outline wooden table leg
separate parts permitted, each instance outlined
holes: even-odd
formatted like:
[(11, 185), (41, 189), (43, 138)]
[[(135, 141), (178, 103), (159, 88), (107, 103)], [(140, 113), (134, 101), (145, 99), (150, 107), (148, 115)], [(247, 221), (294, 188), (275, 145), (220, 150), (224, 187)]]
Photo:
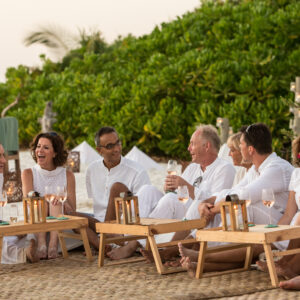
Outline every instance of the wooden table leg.
[(100, 233), (99, 251), (98, 262), (98, 266), (99, 268), (104, 265), (104, 257), (105, 241), (105, 233)]
[(198, 279), (202, 277), (204, 267), (205, 259), (206, 250), (207, 246), (207, 242), (206, 241), (202, 241), (201, 243), (200, 241), (200, 247), (199, 251), (197, 267), (195, 277)]
[(253, 246), (251, 245), (249, 245), (246, 250), (246, 255), (244, 267), (244, 270), (248, 270), (250, 267), (252, 261), (253, 255)]
[(149, 242), (152, 252), (156, 266), (157, 270), (159, 274), (164, 274), (165, 272), (165, 268), (162, 263), (161, 259), (157, 246), (154, 236), (150, 236), (149, 234), (148, 238)]
[(81, 227), (80, 230), (81, 237), (83, 242), (86, 255), (87, 259), (89, 262), (93, 261), (92, 253), (91, 250), (87, 235), (86, 231), (86, 227)]
[(271, 280), (272, 284), (272, 286), (277, 287), (279, 286), (278, 277), (276, 272), (275, 265), (271, 248), (271, 245), (267, 243), (264, 243), (264, 249), (267, 263)]
[(63, 238), (63, 233), (62, 231), (58, 231), (58, 236), (62, 252), (64, 258), (68, 258), (68, 253), (64, 237)]

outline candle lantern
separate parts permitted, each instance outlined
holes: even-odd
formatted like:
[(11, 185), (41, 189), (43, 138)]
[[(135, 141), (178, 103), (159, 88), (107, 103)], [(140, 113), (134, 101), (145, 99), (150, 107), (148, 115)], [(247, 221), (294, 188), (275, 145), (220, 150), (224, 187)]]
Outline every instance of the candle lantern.
[(24, 219), (24, 223), (28, 223), (32, 224), (39, 223), (45, 223), (46, 221), (46, 205), (45, 198), (43, 197), (37, 197), (34, 196), (30, 197), (24, 197), (23, 200)]
[[(248, 223), (246, 205), (246, 201), (244, 200), (239, 200), (238, 195), (234, 194), (235, 195), (230, 195), (226, 196), (226, 201), (220, 203), (220, 207), (222, 223), (222, 227), (223, 231), (244, 231), (248, 232), (249, 231), (248, 227)], [(230, 222), (230, 227), (229, 225), (227, 221), (228, 221), (226, 216), (227, 212), (228, 210)], [(242, 217), (242, 221), (240, 222), (239, 218), (240, 214)]]
[(69, 153), (67, 160), (67, 168), (73, 172), (73, 173), (78, 172), (80, 172), (80, 152), (78, 151), (73, 151)]
[(3, 190), (5, 190), (7, 194), (7, 199), (8, 203), (17, 202), (22, 201), (23, 196), (22, 193), (22, 183), (17, 180), (18, 174), (18, 172), (14, 171), (10, 171), (5, 174), (5, 175), (3, 187)]
[[(117, 223), (121, 224), (139, 224), (140, 222), (139, 212), (138, 201), (138, 197), (134, 196), (133, 196), (131, 192), (126, 192), (128, 193), (121, 193), (120, 196), (115, 198), (115, 203), (116, 219)], [(123, 219), (121, 219), (122, 214), (123, 215)]]

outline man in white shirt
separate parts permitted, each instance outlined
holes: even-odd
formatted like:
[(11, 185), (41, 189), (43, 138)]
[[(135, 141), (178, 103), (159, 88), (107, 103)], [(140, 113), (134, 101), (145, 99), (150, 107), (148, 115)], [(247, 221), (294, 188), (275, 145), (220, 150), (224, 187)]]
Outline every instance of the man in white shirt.
[(231, 163), (218, 157), (218, 153), (220, 145), (220, 141), (216, 129), (210, 125), (201, 125), (192, 135), (188, 149), (192, 158), (192, 163), (187, 167), (182, 176), (170, 175), (166, 177), (164, 188), (166, 192), (170, 190), (174, 191), (180, 186), (187, 185), (189, 192), (189, 201), (184, 204), (179, 201), (176, 193), (170, 192), (164, 195), (158, 191), (154, 186), (144, 186), (138, 193), (139, 199), (143, 199), (160, 198), (158, 204), (149, 217), (152, 218), (177, 219), (182, 219), (185, 215), (186, 210), (191, 206), (194, 206), (196, 202), (205, 200), (214, 193), (226, 188), (231, 188), (235, 174), (235, 169)]
[[(95, 223), (113, 220), (116, 220), (114, 198), (119, 197), (121, 192), (130, 192), (136, 194), (140, 187), (151, 182), (147, 173), (142, 166), (135, 162), (126, 158), (121, 155), (122, 149), (121, 142), (115, 129), (111, 127), (103, 127), (95, 134), (95, 139), (96, 149), (102, 158), (90, 164), (86, 173), (86, 185), (89, 198), (93, 198), (93, 217), (86, 214), (74, 212), (70, 214), (88, 217), (89, 221), (89, 228), (87, 228), (87, 233), (90, 243), (95, 249), (99, 249), (99, 239), (95, 229)], [(153, 200), (147, 203), (139, 202), (140, 217), (148, 216), (156, 204)]]
[[(254, 164), (247, 173), (243, 180), (231, 190), (227, 190), (226, 193), (221, 192), (219, 196), (210, 198), (199, 204), (197, 213), (194, 217), (202, 217), (206, 218), (209, 227), (217, 227), (221, 225), (220, 210), (220, 202), (225, 200), (223, 196), (231, 194), (240, 194), (242, 189), (246, 189), (249, 193), (251, 202), (248, 208), (249, 220), (257, 224), (266, 224), (268, 221), (269, 210), (272, 209), (272, 223), (277, 224), (287, 204), (289, 191), (288, 190), (291, 175), (294, 169), (290, 163), (282, 159), (272, 152), (272, 139), (271, 134), (267, 126), (261, 123), (257, 123), (249, 126), (243, 131), (240, 142), (240, 148), (244, 161), (252, 162)], [(208, 254), (206, 258), (207, 263), (206, 271), (214, 271), (226, 268), (226, 264), (233, 268), (232, 264), (238, 265), (244, 260), (245, 254), (244, 249), (238, 249), (218, 253)], [(269, 187), (273, 190), (275, 198), (275, 205), (271, 208), (265, 207), (262, 202), (262, 190)], [(181, 253), (184, 257), (181, 263), (186, 264), (187, 260), (193, 261), (197, 259), (198, 252), (180, 246)], [(263, 250), (262, 245), (256, 245), (254, 248), (253, 258), (257, 257)]]

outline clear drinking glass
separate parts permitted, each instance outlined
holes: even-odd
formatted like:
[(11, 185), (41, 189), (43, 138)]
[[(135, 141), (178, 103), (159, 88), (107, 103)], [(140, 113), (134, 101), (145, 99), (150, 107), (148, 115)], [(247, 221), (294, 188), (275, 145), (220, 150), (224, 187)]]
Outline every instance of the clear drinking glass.
[(10, 222), (12, 223), (16, 223), (18, 220), (18, 206), (15, 204), (11, 204), (9, 208), (10, 214)]
[(57, 196), (59, 201), (61, 202), (62, 206), (62, 216), (64, 216), (64, 203), (66, 202), (67, 198), (67, 191), (65, 186), (58, 186), (57, 189)]
[[(177, 193), (178, 200), (182, 203), (185, 204), (189, 199), (189, 195), (188, 188), (187, 186), (178, 186)], [(184, 204), (184, 215), (186, 214), (186, 209)]]
[(1, 214), (1, 223), (3, 223), (4, 222), (3, 217), (3, 211), (4, 207), (7, 203), (7, 198), (6, 191), (3, 190), (1, 194), (0, 192), (0, 198)]
[(265, 227), (268, 228), (277, 227), (277, 225), (272, 224), (271, 219), (271, 209), (275, 202), (275, 198), (274, 196), (273, 189), (268, 188), (262, 190), (262, 199), (263, 205), (269, 208), (269, 224)]
[[(167, 167), (167, 171), (168, 175), (177, 175), (177, 164), (176, 160), (169, 160), (168, 163)], [(171, 192), (173, 192), (173, 190), (167, 190), (166, 193)]]
[(55, 193), (53, 192), (53, 188), (50, 186), (45, 186), (45, 191), (44, 195), (45, 199), (49, 204), (50, 205), (53, 200), (54, 202), (55, 197)]

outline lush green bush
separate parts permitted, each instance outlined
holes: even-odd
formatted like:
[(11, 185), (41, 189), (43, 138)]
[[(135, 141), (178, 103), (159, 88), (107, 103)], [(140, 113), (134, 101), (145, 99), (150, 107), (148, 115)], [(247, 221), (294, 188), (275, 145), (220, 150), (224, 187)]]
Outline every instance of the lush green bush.
[(298, 14), (300, 10), (300, 2), (296, 0), (246, 0), (222, 2), (210, 1), (204, 2), (200, 8), (170, 23), (164, 23), (154, 29), (152, 33), (139, 38), (130, 36), (116, 41), (111, 45), (101, 44), (92, 51), (87, 49), (88, 40), (82, 44), (82, 48), (71, 52), (61, 63), (54, 63), (42, 56), (43, 62), (42, 70), (33, 70), (24, 66), (8, 69), (6, 83), (0, 85), (0, 109), (11, 103), (19, 93), (23, 101), (8, 114), (18, 117), (20, 124), (20, 140), (23, 145), (27, 145), (40, 128), (37, 120), (42, 114), (46, 102), (51, 100), (58, 115), (54, 129), (63, 134), (70, 148), (85, 140), (92, 143), (94, 134), (101, 126), (112, 125), (120, 132), (126, 151), (136, 144), (149, 154), (164, 155), (185, 158), (189, 157), (186, 150), (191, 134), (198, 123), (215, 123), (218, 116), (228, 117), (235, 131), (242, 125), (257, 122), (264, 122), (269, 125), (273, 134), (275, 150), (279, 151), (285, 142), (281, 129), (288, 129), (290, 115), (287, 103), (294, 97), (289, 91), (289, 84), (300, 72), (300, 39), (299, 35), (300, 21)]

